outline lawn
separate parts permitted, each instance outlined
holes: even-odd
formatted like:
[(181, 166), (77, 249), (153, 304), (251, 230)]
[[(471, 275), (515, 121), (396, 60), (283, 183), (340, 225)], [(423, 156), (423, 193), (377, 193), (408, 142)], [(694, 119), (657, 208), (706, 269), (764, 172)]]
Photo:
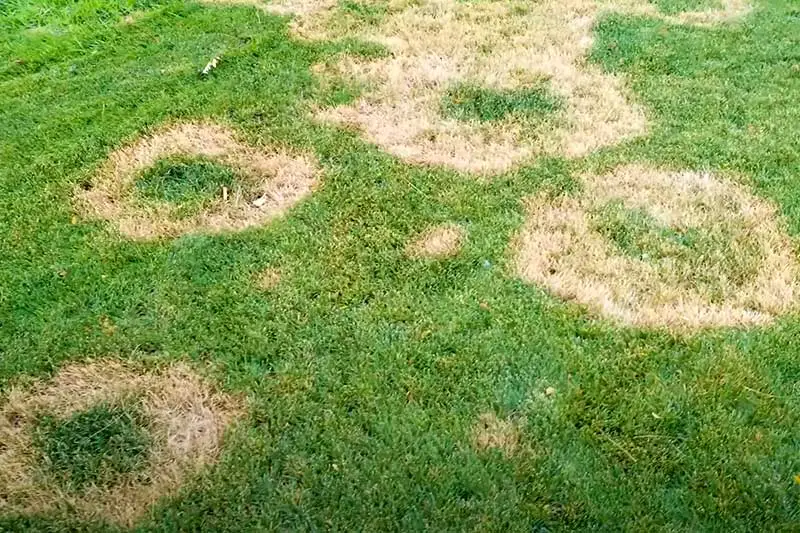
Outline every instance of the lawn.
[[(276, 12), (255, 1), (210, 4), (148, 0), (0, 0), (0, 436), (28, 431), (24, 471), (34, 497), (19, 492), (11, 475), (0, 474), (0, 531), (344, 531), (741, 531), (800, 530), (800, 317), (796, 241), (800, 228), (800, 7), (795, 0), (754, 0), (746, 14), (709, 22), (680, 14), (719, 9), (721, 1), (659, 0), (646, 9), (629, 0), (591, 16), (586, 51), (566, 59), (581, 75), (530, 76), (513, 63), (532, 37), (524, 33), (536, 10), (514, 0), (505, 25), (494, 0), (323, 0), (325, 17), (307, 10)], [(610, 303), (586, 294), (582, 279), (617, 274), (567, 253), (552, 263), (573, 269), (568, 276), (533, 268), (538, 248), (521, 242), (541, 228), (572, 238), (582, 232), (530, 221), (548, 208), (557, 216), (587, 210), (587, 232), (605, 240), (622, 274), (607, 286), (638, 296), (633, 304), (615, 292)], [(172, 389), (157, 374), (192, 382), (163, 405), (214, 437), (206, 447), (185, 445), (186, 456), (166, 490), (123, 519), (98, 502), (102, 491), (159, 487), (163, 457), (148, 471), (151, 451), (168, 445), (147, 391)], [(126, 155), (173, 138), (166, 127), (215, 124), (222, 157), (210, 148), (156, 152), (153, 164), (131, 164), (130, 187), (104, 211), (86, 200)], [(600, 206), (602, 176), (637, 167), (684, 174), (712, 192), (691, 204), (680, 184), (660, 188), (666, 214), (639, 208), (649, 181)], [(305, 185), (266, 190), (252, 177), (275, 161), (300, 165)], [(115, 399), (63, 410), (40, 398), (91, 394), (104, 366)], [(427, 26), (426, 5), (439, 3), (445, 20), (466, 20), (463, 43)], [(0, 442), (0, 469), (16, 473), (18, 450), (7, 440)], [(673, 212), (716, 224), (713, 231), (669, 220)], [(115, 218), (122, 210), (153, 226), (132, 229)], [(395, 49), (403, 32), (433, 36)], [(451, 75), (440, 58), (450, 58), (472, 75)]]

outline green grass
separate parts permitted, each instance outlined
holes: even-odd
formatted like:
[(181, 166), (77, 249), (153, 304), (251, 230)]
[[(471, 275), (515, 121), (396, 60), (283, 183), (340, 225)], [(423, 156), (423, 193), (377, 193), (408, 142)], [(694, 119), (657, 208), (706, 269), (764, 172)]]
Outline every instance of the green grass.
[(656, 0), (654, 3), (663, 14), (678, 14), (682, 12), (700, 11), (712, 9), (718, 9), (722, 7), (721, 1), (717, 0)]
[[(508, 242), (523, 221), (522, 197), (544, 189), (569, 190), (578, 174), (637, 160), (677, 168), (723, 170), (741, 175), (755, 193), (776, 202), (794, 235), (800, 230), (800, 40), (800, 11), (792, 0), (764, 1), (743, 24), (707, 29), (672, 26), (645, 18), (612, 16), (598, 22), (591, 62), (625, 77), (652, 122), (647, 137), (575, 161), (544, 159), (489, 181), (402, 163), (347, 133), (309, 121), (307, 109), (331, 96), (312, 77), (311, 66), (340, 54), (379, 54), (380, 48), (350, 41), (314, 45), (287, 38), (287, 20), (249, 8), (213, 8), (175, 2), (121, 3), (81, 0), (65, 4), (17, 0), (0, 6), (0, 381), (4, 389), (18, 377), (51, 375), (65, 362), (113, 354), (157, 364), (189, 359), (224, 387), (252, 399), (248, 416), (226, 442), (220, 462), (155, 507), (138, 525), (140, 531), (329, 530), (543, 531), (580, 530), (793, 530), (800, 519), (800, 486), (792, 480), (800, 470), (800, 368), (797, 363), (798, 316), (789, 315), (767, 329), (709, 331), (690, 337), (618, 327), (510, 277)], [(71, 193), (99, 166), (109, 151), (168, 121), (207, 118), (233, 126), (252, 143), (271, 142), (315, 153), (326, 172), (322, 187), (281, 221), (240, 233), (141, 243), (121, 239), (108, 224), (72, 219)], [(470, 231), (462, 255), (444, 262), (407, 260), (403, 245), (423, 227), (453, 221)], [(477, 453), (470, 445), (471, 425), (487, 410), (524, 420), (519, 454)], [(0, 519), (0, 531), (108, 530), (100, 521), (74, 521), (60, 515), (6, 516)], [(253, 275), (268, 266), (281, 268), (282, 282), (266, 294), (252, 286)], [(222, 54), (220, 66), (205, 79), (196, 74), (212, 57)], [(119, 21), (136, 9), (133, 25)]]
[(236, 174), (231, 168), (211, 161), (195, 158), (176, 157), (159, 160), (156, 164), (144, 171), (138, 178), (135, 185), (138, 193), (142, 196), (154, 200), (160, 200), (175, 203), (189, 203), (201, 201), (219, 193), (223, 187), (233, 188), (236, 178)]
[(156, 164), (141, 173), (135, 183), (135, 194), (145, 204), (171, 203), (176, 207), (174, 214), (176, 218), (189, 217), (198, 213), (216, 198), (222, 198), (224, 186), (233, 194), (238, 191), (248, 192), (234, 170), (225, 165), (201, 158), (172, 157), (159, 160)]
[(120, 475), (141, 469), (146, 462), (150, 441), (142, 414), (135, 409), (128, 407), (101, 404), (84, 411), (75, 413), (63, 421), (46, 415), (38, 422), (35, 434), (35, 442), (44, 459), (47, 468), (57, 481), (69, 490), (80, 490), (91, 484), (101, 486), (113, 483)]
[(686, 249), (695, 252), (699, 252), (697, 245), (700, 237), (698, 230), (694, 228), (679, 230), (660, 225), (656, 219), (645, 210), (637, 209), (628, 209), (620, 202), (611, 202), (592, 212), (591, 227), (617, 246), (622, 253), (637, 259), (655, 259), (667, 257), (677, 250)]
[(590, 213), (590, 227), (605, 237), (623, 254), (634, 259), (652, 264), (668, 279), (677, 285), (698, 290), (713, 302), (721, 302), (739, 288), (755, 279), (759, 273), (761, 251), (758, 244), (745, 232), (737, 231), (737, 220), (701, 228), (675, 228), (663, 226), (651, 215), (644, 210), (627, 208), (620, 202), (611, 202)]
[(475, 120), (479, 122), (491, 122), (501, 120), (509, 116), (513, 116), (517, 118), (542, 119), (560, 110), (562, 106), (558, 98), (542, 87), (501, 91), (467, 85), (462, 85), (453, 88), (446, 92), (441, 105), (441, 111), (444, 116), (464, 120)]

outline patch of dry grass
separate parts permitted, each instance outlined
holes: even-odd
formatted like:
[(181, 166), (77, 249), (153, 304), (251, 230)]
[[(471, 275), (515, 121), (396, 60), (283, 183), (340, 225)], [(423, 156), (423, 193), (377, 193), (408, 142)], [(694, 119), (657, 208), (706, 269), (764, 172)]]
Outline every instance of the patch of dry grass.
[[(709, 24), (740, 17), (751, 9), (746, 0), (725, 0), (723, 9), (666, 15), (646, 0), (578, 0), (529, 2), (525, 0), (499, 0), (475, 2), (452, 0), (371, 0), (362, 4), (380, 7), (385, 14), (379, 24), (362, 24), (350, 14), (328, 2), (314, 3), (314, 9), (308, 9), (308, 0), (281, 0), (281, 8), (299, 14), (292, 23), (295, 34), (308, 39), (327, 39), (347, 36), (380, 43), (392, 53), (379, 59), (342, 58), (336, 76), (355, 79), (368, 90), (355, 103), (317, 111), (317, 116), (323, 120), (360, 129), (367, 140), (406, 160), (449, 167), (476, 173), (497, 173), (539, 155), (583, 156), (593, 151), (644, 134), (648, 124), (643, 110), (634, 102), (621, 77), (604, 72), (584, 59), (593, 42), (592, 27), (602, 12), (616, 11), (660, 17), (672, 23)], [(522, 122), (512, 117), (485, 125), (443, 117), (439, 107), (444, 93), (452, 87), (465, 84), (496, 90), (523, 89), (547, 80), (553, 92), (565, 102), (564, 114), (539, 124)]]
[(412, 258), (443, 259), (457, 255), (460, 251), (466, 238), (466, 232), (460, 226), (452, 224), (442, 224), (444, 225), (433, 226), (427, 229), (419, 235), (406, 246), (406, 255)]
[(203, 4), (216, 5), (240, 5), (257, 7), (267, 12), (282, 15), (293, 15), (306, 16), (319, 11), (329, 9), (336, 5), (336, 0), (275, 0), (271, 1), (267, 0), (201, 0)]
[[(84, 517), (99, 517), (128, 527), (159, 499), (176, 491), (188, 477), (217, 458), (224, 431), (242, 410), (240, 402), (218, 392), (184, 365), (177, 365), (160, 372), (141, 372), (120, 362), (99, 360), (85, 364), (67, 365), (52, 380), (12, 389), (4, 396), (0, 412), (0, 511), (31, 513), (51, 511), (75, 512)], [(146, 471), (125, 474), (110, 487), (90, 486), (78, 494), (66, 491), (44, 470), (33, 445), (33, 431), (40, 416), (47, 415), (62, 419), (104, 402), (115, 402), (125, 398), (136, 398), (148, 420), (152, 443)]]
[(687, 11), (672, 15), (661, 13), (656, 6), (648, 2), (641, 2), (630, 7), (625, 12), (658, 18), (672, 24), (684, 24), (705, 27), (727, 22), (735, 21), (742, 18), (751, 12), (754, 7), (746, 0), (721, 0), (721, 8), (693, 11)]
[[(593, 312), (633, 325), (688, 330), (716, 326), (740, 326), (763, 324), (796, 307), (798, 295), (798, 269), (793, 244), (780, 223), (774, 206), (731, 181), (708, 173), (663, 171), (631, 164), (604, 175), (584, 175), (584, 192), (578, 197), (564, 197), (554, 201), (543, 195), (527, 199), (528, 220), (516, 241), (516, 270), (521, 279), (542, 285), (558, 296), (584, 304)], [(619, 227), (626, 239), (642, 249), (633, 254), (596, 227), (593, 221), (597, 210), (616, 205), (629, 213), (644, 213), (655, 222), (649, 229)]]
[[(222, 126), (211, 124), (188, 123), (170, 126), (111, 153), (107, 161), (96, 174), (90, 187), (77, 190), (75, 194), (78, 210), (88, 218), (104, 220), (115, 223), (123, 235), (136, 239), (146, 239), (200, 232), (213, 233), (238, 230), (262, 224), (280, 215), (311, 193), (317, 182), (320, 173), (315, 161), (309, 156), (291, 154), (283, 150), (248, 146), (236, 140), (233, 132)], [(179, 206), (168, 202), (143, 202), (135, 193), (135, 182), (139, 173), (155, 164), (160, 159), (178, 155), (204, 157), (231, 166), (245, 178), (248, 196), (234, 190), (232, 195), (221, 191), (218, 197), (199, 213), (189, 217), (176, 217)]]
[(259, 272), (255, 277), (255, 283), (257, 287), (263, 290), (268, 291), (273, 289), (280, 283), (282, 276), (281, 271), (277, 268), (273, 267), (269, 267)]
[[(393, 11), (377, 29), (367, 28), (360, 38), (381, 43), (393, 52), (388, 56), (373, 60), (343, 59), (339, 68), (369, 89), (355, 104), (318, 111), (320, 119), (358, 127), (369, 141), (404, 159), (480, 173), (501, 172), (531, 157), (542, 154), (564, 154), (576, 157), (645, 132), (645, 113), (631, 102), (621, 79), (584, 62), (584, 55), (592, 44), (591, 27), (598, 10), (594, 2), (583, 0), (531, 2), (515, 1), (468, 3), (451, 0), (437, 0), (411, 4), (405, 9)], [(521, 89), (541, 84), (546, 79), (552, 91), (566, 103), (563, 115), (538, 127), (510, 117), (487, 124), (442, 117), (440, 106), (444, 94), (453, 87), (466, 84), (496, 90)], [(303, 35), (325, 36), (325, 21), (298, 26)], [(331, 10), (320, 14), (330, 16)]]
[(487, 412), (480, 415), (472, 430), (472, 443), (474, 448), (479, 451), (484, 451), (494, 449), (500, 450), (505, 456), (513, 456), (518, 449), (521, 431), (519, 422), (511, 420), (498, 418), (496, 414), (491, 412)]

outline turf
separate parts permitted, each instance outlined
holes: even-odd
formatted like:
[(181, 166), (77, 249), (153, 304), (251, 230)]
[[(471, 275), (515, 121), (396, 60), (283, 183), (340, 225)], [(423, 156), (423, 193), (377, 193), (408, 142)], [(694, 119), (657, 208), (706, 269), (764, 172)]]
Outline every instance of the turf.
[(201, 159), (196, 159), (179, 157), (162, 159), (153, 166), (141, 173), (135, 184), (138, 193), (145, 198), (183, 204), (202, 201), (220, 192), (224, 186), (230, 188), (235, 184), (235, 171), (223, 165)]
[(43, 417), (37, 425), (35, 442), (50, 472), (67, 490), (80, 490), (89, 485), (106, 485), (114, 482), (119, 475), (139, 470), (145, 465), (150, 439), (144, 427), (146, 422), (141, 414), (132, 406), (124, 406), (100, 404), (85, 411), (76, 413), (65, 420), (56, 419), (50, 416)]
[[(153, 510), (138, 526), (141, 531), (338, 530), (538, 531), (571, 530), (793, 530), (800, 519), (800, 435), (797, 348), (800, 320), (790, 315), (767, 329), (711, 331), (688, 337), (615, 326), (509, 276), (508, 241), (523, 221), (521, 198), (546, 188), (556, 193), (576, 187), (573, 176), (630, 161), (741, 173), (757, 193), (778, 203), (793, 235), (800, 231), (800, 12), (792, 0), (765, 1), (741, 24), (710, 29), (673, 26), (652, 19), (611, 16), (597, 24), (591, 62), (626, 77), (652, 121), (647, 137), (578, 160), (544, 159), (491, 180), (476, 180), (453, 172), (405, 164), (360, 141), (357, 134), (313, 123), (307, 110), (332, 96), (316, 82), (310, 67), (340, 54), (377, 54), (375, 47), (349, 41), (311, 44), (290, 39), (286, 20), (248, 7), (217, 8), (176, 2), (53, 1), (7, 0), (0, 11), (0, 383), (51, 374), (64, 362), (111, 354), (158, 363), (189, 359), (225, 388), (250, 398), (249, 416), (228, 438), (221, 461)], [(282, 220), (243, 233), (138, 243), (120, 238), (108, 225), (76, 219), (69, 198), (112, 149), (169, 120), (210, 118), (236, 127), (251, 143), (273, 142), (315, 152), (325, 170), (324, 186)], [(404, 244), (423, 228), (453, 222), (467, 229), (470, 238), (459, 256), (445, 261), (415, 261), (404, 256)], [(524, 421), (515, 454), (472, 448), (472, 428), (484, 412)], [(111, 526), (56, 516), (3, 516), (0, 531), (105, 530)], [(281, 281), (267, 293), (254, 287), (253, 276), (268, 267), (281, 269)], [(197, 73), (214, 56), (222, 56), (218, 68), (205, 78)]]
[(691, 227), (677, 229), (663, 226), (648, 213), (640, 209), (627, 209), (618, 202), (611, 202), (592, 213), (590, 224), (623, 254), (638, 260), (659, 265), (667, 270), (673, 270), (672, 275), (677, 285), (699, 289), (709, 296), (712, 302), (721, 302), (726, 294), (741, 287), (758, 276), (760, 264), (759, 257), (760, 251), (756, 243), (744, 236), (734, 234), (732, 228), (719, 224), (711, 230)]
[(689, 11), (699, 11), (707, 9), (717, 9), (721, 7), (721, 2), (718, 0), (656, 0), (654, 3), (662, 13), (669, 14), (676, 14)]
[(464, 85), (453, 88), (446, 93), (442, 103), (441, 110), (443, 115), (461, 120), (476, 120), (480, 122), (490, 122), (500, 120), (509, 116), (517, 118), (540, 119), (559, 110), (562, 106), (557, 97), (549, 93), (545, 88), (538, 88), (500, 91)]

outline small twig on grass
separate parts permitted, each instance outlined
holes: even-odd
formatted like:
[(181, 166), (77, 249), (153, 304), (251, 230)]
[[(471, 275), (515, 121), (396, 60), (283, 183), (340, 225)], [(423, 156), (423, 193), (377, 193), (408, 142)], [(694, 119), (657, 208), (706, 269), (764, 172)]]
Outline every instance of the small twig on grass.
[(743, 386), (744, 389), (753, 393), (759, 395), (771, 398), (775, 398), (777, 396), (764, 392), (745, 386)]
[(600, 434), (606, 438), (609, 442), (625, 454), (632, 462), (636, 463), (637, 459), (624, 447), (609, 436), (603, 433)]

